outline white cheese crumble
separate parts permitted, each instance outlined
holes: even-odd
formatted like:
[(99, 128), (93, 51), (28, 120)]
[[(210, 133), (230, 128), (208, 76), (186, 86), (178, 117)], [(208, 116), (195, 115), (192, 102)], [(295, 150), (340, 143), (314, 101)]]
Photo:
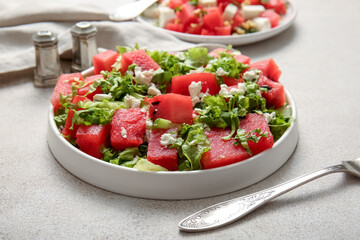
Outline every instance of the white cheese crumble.
[(264, 113), (263, 115), (268, 123), (276, 116), (276, 112), (271, 112), (273, 113)]
[(126, 95), (124, 98), (124, 102), (127, 107), (130, 108), (139, 108), (141, 103), (142, 102), (138, 99), (130, 95)]
[(238, 9), (238, 7), (233, 4), (229, 3), (231, 4), (228, 4), (224, 10), (224, 11), (222, 15), (223, 19), (226, 21), (231, 21), (234, 17)]
[(247, 81), (253, 81), (257, 79), (257, 74), (256, 70), (250, 69), (252, 70), (246, 71), (243, 75), (243, 79)]
[(261, 91), (260, 90), (256, 90), (256, 94), (261, 97), (262, 95), (261, 96)]
[(190, 70), (188, 74), (199, 73), (205, 72), (204, 71), (204, 67), (202, 66), (194, 70)]
[(197, 82), (193, 81), (188, 87), (193, 106), (197, 103), (203, 101), (203, 98), (209, 95), (208, 91), (210, 90), (208, 88), (206, 92), (206, 93), (201, 92), (202, 88), (201, 82)]
[(230, 95), (230, 92), (228, 90), (228, 86), (225, 84), (221, 84), (220, 86), (220, 90), (218, 94), (225, 97)]
[(194, 111), (193, 109), (194, 113), (198, 114), (203, 110), (199, 108), (194, 108)]
[(93, 100), (96, 101), (101, 101), (105, 99), (111, 99), (112, 97), (111, 93), (107, 94), (97, 94), (93, 96)]
[(167, 133), (166, 133), (161, 136), (160, 144), (162, 144), (160, 145), (167, 147), (165, 146), (172, 145), (174, 142), (175, 144), (176, 139), (176, 135), (175, 134)]
[(201, 82), (193, 82), (195, 81), (191, 82), (191, 83), (188, 88), (189, 90), (190, 96), (191, 98), (198, 97), (201, 91), (202, 87), (202, 86)]
[(255, 23), (257, 31), (262, 32), (267, 31), (271, 29), (271, 24), (269, 19), (267, 18), (261, 17), (257, 17), (251, 20)]
[(238, 83), (238, 84), (237, 88), (231, 88), (229, 92), (232, 95), (237, 95), (235, 94), (244, 95), (247, 89), (246, 85), (244, 84), (246, 83)]
[(177, 52), (176, 54), (175, 52), (175, 57), (179, 58), (179, 60), (184, 61), (186, 58), (184, 53), (182, 52)]
[(242, 16), (245, 20), (250, 19), (257, 17), (263, 12), (265, 11), (265, 7), (261, 5), (243, 5), (241, 9), (241, 14)]
[(121, 135), (123, 138), (127, 138), (127, 132), (125, 128), (123, 127), (121, 127)]
[(131, 76), (134, 76), (134, 72), (129, 70), (126, 72), (126, 73)]
[(238, 94), (240, 95), (244, 95), (247, 89), (245, 83), (238, 83), (238, 85), (237, 87), (233, 87), (229, 88), (226, 84), (221, 84), (220, 87), (219, 95), (226, 97), (229, 97)]
[(110, 67), (115, 68), (116, 71), (119, 71), (121, 68), (121, 60), (122, 56), (120, 55), (119, 55), (116, 60), (115, 63)]
[(159, 16), (158, 20), (159, 24), (159, 27), (164, 28), (166, 25), (168, 23), (173, 19), (175, 18), (175, 11), (172, 9), (168, 7), (159, 7), (158, 12)]
[(153, 125), (153, 124), (152, 120), (148, 119), (146, 121), (146, 127), (147, 129), (151, 129)]
[(225, 76), (229, 73), (225, 71), (223, 71), (225, 70), (221, 67), (219, 67), (218, 69), (217, 67), (216, 75), (221, 76)]
[(152, 79), (154, 74), (154, 70), (153, 69), (142, 71), (141, 72), (141, 67), (135, 67), (134, 70), (135, 74), (135, 78), (138, 84), (147, 85), (145, 86), (150, 86), (151, 82)]
[(154, 96), (161, 95), (161, 91), (156, 87), (154, 83), (151, 83), (151, 85), (148, 89), (147, 93), (150, 95)]

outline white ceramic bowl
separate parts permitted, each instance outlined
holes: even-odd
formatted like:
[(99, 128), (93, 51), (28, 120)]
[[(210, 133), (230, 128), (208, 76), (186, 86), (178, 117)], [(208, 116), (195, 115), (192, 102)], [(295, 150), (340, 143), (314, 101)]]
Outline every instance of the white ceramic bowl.
[[(289, 6), (286, 14), (282, 18), (280, 22), (279, 26), (276, 27), (264, 32), (258, 32), (250, 34), (239, 35), (223, 36), (206, 36), (194, 34), (182, 33), (161, 28), (163, 30), (173, 35), (182, 40), (197, 43), (214, 43), (237, 46), (249, 44), (261, 41), (272, 37), (279, 34), (291, 26), (294, 22), (296, 18), (297, 14), (297, 8), (293, 0), (288, 0)], [(154, 25), (156, 20), (141, 16), (136, 19), (140, 22), (144, 24), (156, 28), (160, 28)]]
[[(206, 170), (200, 170), (185, 172), (146, 172), (111, 164), (88, 155), (73, 146), (61, 136), (53, 119), (53, 109), (50, 105), (48, 124), (48, 135), (47, 133), (48, 144), (54, 156), (63, 167), (79, 178), (97, 187), (121, 194), (137, 197), (156, 199), (193, 199), (213, 196), (227, 193), (244, 188), (264, 179), (282, 166), (287, 160), (295, 149), (298, 139), (297, 120), (293, 123), (280, 139), (274, 144), (273, 148), (267, 150), (255, 156), (241, 162), (218, 168)], [(286, 98), (293, 111), (293, 118), (297, 118), (296, 109), (294, 102), (289, 92), (286, 90)], [(83, 73), (87, 75), (91, 70)]]

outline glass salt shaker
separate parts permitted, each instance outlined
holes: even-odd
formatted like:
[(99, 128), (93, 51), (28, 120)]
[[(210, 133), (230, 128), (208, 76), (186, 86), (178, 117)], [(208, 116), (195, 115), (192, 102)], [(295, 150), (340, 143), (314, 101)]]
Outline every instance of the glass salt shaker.
[(37, 87), (50, 87), (56, 84), (57, 80), (61, 73), (61, 68), (57, 45), (58, 41), (57, 39), (57, 35), (49, 31), (39, 31), (34, 33), (32, 38), (33, 40), (35, 50), (36, 66), (34, 72), (34, 85)]
[(72, 48), (73, 58), (71, 68), (72, 72), (77, 72), (82, 71), (91, 67), (92, 65), (92, 58), (97, 52), (97, 47), (96, 38), (97, 28), (88, 22), (78, 22), (71, 28), (72, 40)]

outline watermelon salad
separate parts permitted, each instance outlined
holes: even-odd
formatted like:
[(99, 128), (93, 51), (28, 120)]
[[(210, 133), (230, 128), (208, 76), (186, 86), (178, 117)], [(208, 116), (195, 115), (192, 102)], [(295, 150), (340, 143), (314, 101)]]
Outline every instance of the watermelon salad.
[(108, 50), (93, 56), (94, 75), (85, 77), (80, 73), (64, 74), (60, 76), (52, 94), (51, 101), (54, 113), (54, 120), (62, 136), (77, 148), (94, 157), (113, 164), (142, 170), (165, 171), (186, 171), (216, 168), (242, 161), (271, 148), (293, 122), (291, 107), (286, 103), (285, 90), (279, 79), (281, 72), (274, 60), (268, 59), (252, 63), (250, 58), (237, 51), (232, 51), (229, 47), (225, 49), (220, 48), (210, 52), (205, 48), (192, 48), (185, 52), (171, 53), (157, 50), (153, 51), (146, 50), (135, 47), (118, 47), (118, 51)]
[(250, 33), (267, 31), (279, 25), (281, 18), (287, 13), (287, 0), (161, 0), (151, 8), (145, 11), (143, 15), (157, 20), (155, 24), (160, 27), (173, 31), (190, 34), (207, 35), (240, 35)]

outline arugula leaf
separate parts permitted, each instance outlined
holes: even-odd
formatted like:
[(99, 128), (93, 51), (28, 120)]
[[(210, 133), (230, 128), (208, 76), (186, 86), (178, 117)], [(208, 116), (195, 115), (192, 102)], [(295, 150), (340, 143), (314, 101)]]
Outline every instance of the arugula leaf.
[(203, 153), (210, 150), (210, 142), (205, 135), (204, 128), (202, 124), (196, 124), (192, 125), (184, 125), (180, 132), (180, 137), (184, 139), (181, 145), (178, 149), (178, 154), (182, 161), (179, 166), (179, 170), (198, 170), (202, 168), (200, 161)]
[(74, 115), (72, 121), (72, 125), (69, 129), (73, 129), (74, 124), (80, 125), (80, 124), (88, 126), (91, 125), (97, 125), (102, 124), (100, 125), (105, 125), (110, 123), (112, 119), (112, 117), (115, 111), (114, 109), (102, 108), (87, 108), (89, 109), (79, 110), (74, 110)]
[[(126, 95), (130, 95), (135, 97), (138, 98), (144, 98), (144, 95), (148, 94), (147, 93), (148, 87), (145, 85), (135, 84), (133, 83), (134, 77), (128, 74), (124, 76), (122, 76), (120, 72), (112, 71), (110, 72), (105, 72), (104, 75), (106, 74), (107, 78), (101, 80), (99, 85), (100, 85), (103, 92), (105, 94), (111, 93), (111, 94), (115, 99), (116, 100), (123, 100), (123, 99)], [(94, 84), (98, 84), (95, 80)]]
[(135, 156), (138, 156), (140, 152), (138, 148), (132, 147), (134, 148), (126, 148), (125, 150), (121, 151), (115, 151), (114, 149), (110, 148), (105, 148), (102, 150), (103, 156), (103, 160), (110, 163), (118, 165), (123, 165), (123, 164), (128, 167), (132, 167), (136, 164), (137, 160), (136, 158), (135, 160)]
[(269, 123), (270, 130), (273, 135), (275, 141), (279, 139), (291, 125), (294, 121), (295, 120), (292, 116), (292, 111), (291, 107), (288, 106), (284, 106), (279, 109), (275, 111), (276, 115)]
[(203, 47), (196, 47), (198, 48), (194, 48), (188, 49), (188, 51), (184, 53), (185, 57), (186, 57), (185, 64), (192, 67), (196, 68), (207, 65), (209, 61), (209, 60), (213, 59), (213, 57), (208, 55), (208, 49)]
[(222, 68), (227, 74), (225, 75), (226, 77), (235, 78), (239, 78), (239, 75), (246, 69), (250, 67), (246, 64), (241, 63), (237, 61), (231, 53), (227, 53), (226, 51), (222, 51), (219, 56), (215, 59), (211, 60), (205, 69), (208, 72), (217, 73), (218, 68)]
[(62, 114), (61, 114), (54, 117), (54, 120), (58, 128), (61, 126), (64, 126), (66, 121), (67, 115), (66, 113)]

